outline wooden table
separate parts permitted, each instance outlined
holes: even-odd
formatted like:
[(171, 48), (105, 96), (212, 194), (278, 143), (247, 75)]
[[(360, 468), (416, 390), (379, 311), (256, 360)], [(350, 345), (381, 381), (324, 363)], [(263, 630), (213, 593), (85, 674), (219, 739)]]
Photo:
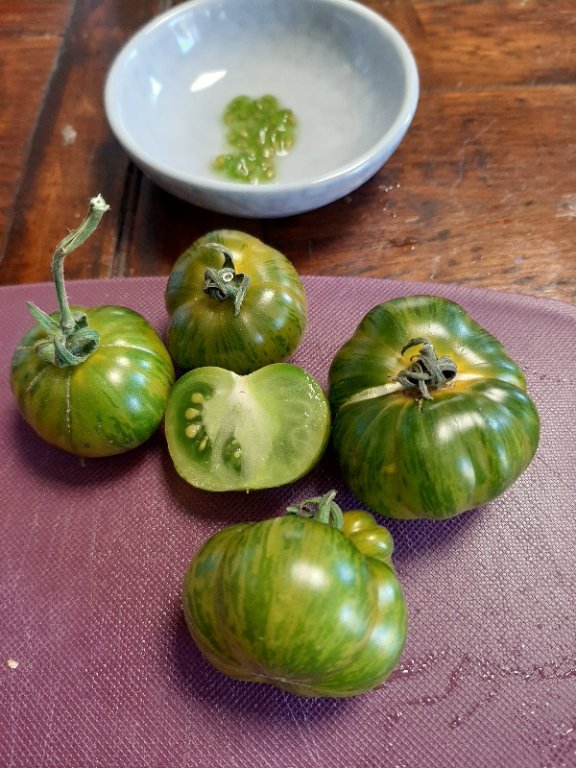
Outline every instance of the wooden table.
[(164, 0), (0, 0), (0, 285), (49, 280), (52, 251), (65, 232), (78, 224), (92, 195), (101, 192), (112, 207), (97, 233), (66, 264), (68, 279), (167, 274), (179, 253), (200, 234), (222, 226), (244, 229), (283, 251), (302, 274), (351, 275), (459, 283), (574, 301), (576, 290), (576, 1), (566, 0), (366, 0), (366, 4), (386, 17), (403, 33), (415, 53), (421, 76), (421, 100), (412, 128), (396, 153), (377, 175), (352, 195), (318, 211), (281, 220), (262, 221), (237, 219), (195, 208), (161, 191), (134, 168), (110, 132), (103, 112), (102, 91), (108, 66), (126, 39), (150, 18), (173, 3)]

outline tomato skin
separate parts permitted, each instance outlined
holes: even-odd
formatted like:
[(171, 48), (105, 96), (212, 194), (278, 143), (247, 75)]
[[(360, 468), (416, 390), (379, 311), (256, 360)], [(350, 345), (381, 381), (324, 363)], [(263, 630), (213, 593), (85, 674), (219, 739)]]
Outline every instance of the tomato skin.
[[(89, 326), (100, 334), (99, 348), (78, 366), (58, 367), (40, 358), (34, 348), (36, 343), (47, 338), (45, 332), (37, 325), (27, 332), (14, 352), (11, 369), (11, 387), (23, 417), (42, 439), (70, 453), (85, 457), (105, 457), (125, 452), (141, 444), (153, 434), (161, 423), (170, 391), (174, 382), (174, 368), (168, 352), (154, 329), (141, 315), (125, 307), (101, 306), (94, 308), (72, 307), (74, 311), (85, 315)], [(50, 315), (58, 320), (59, 312)]]
[(380, 686), (396, 665), (403, 651), (407, 630), (407, 611), (402, 589), (391, 563), (391, 535), (366, 512), (344, 513), (344, 531), (319, 521), (288, 515), (261, 522), (230, 526), (208, 539), (191, 562), (184, 581), (183, 606), (188, 629), (205, 658), (223, 674), (239, 680), (270, 684), (304, 697), (350, 697)]
[[(184, 371), (203, 366), (217, 366), (244, 375), (269, 364), (287, 360), (297, 348), (305, 332), (307, 319), (307, 299), (301, 280), (291, 262), (279, 252), (251, 236), (234, 230), (216, 230), (200, 238), (178, 258), (170, 274), (165, 293), (165, 301), (170, 320), (167, 336), (167, 346), (176, 365)], [(236, 272), (249, 277), (250, 283), (237, 316), (230, 300), (219, 301), (203, 290), (206, 269), (219, 270), (224, 265), (223, 251), (208, 245), (215, 244), (223, 248), (231, 255)]]
[[(396, 519), (448, 518), (486, 503), (503, 493), (527, 467), (536, 452), (539, 438), (539, 416), (535, 405), (527, 393), (524, 374), (496, 339), (475, 323), (461, 307), (445, 299), (427, 295), (390, 300), (372, 309), (336, 355), (329, 371), (329, 393), (333, 414), (332, 442), (347, 484), (354, 494), (374, 511)], [(399, 373), (408, 367), (415, 350), (400, 351), (411, 339), (428, 338), (438, 355), (449, 355), (456, 364), (457, 376), (445, 387), (431, 392), (431, 400), (419, 398), (394, 382)]]
[(320, 385), (304, 369), (289, 363), (276, 363), (242, 376), (226, 369), (207, 366), (188, 371), (177, 381), (169, 398), (165, 418), (165, 430), (169, 451), (177, 472), (188, 482), (196, 487), (210, 491), (252, 490), (280, 486), (294, 481), (309, 471), (321, 458), (329, 439), (330, 410), (327, 398)]

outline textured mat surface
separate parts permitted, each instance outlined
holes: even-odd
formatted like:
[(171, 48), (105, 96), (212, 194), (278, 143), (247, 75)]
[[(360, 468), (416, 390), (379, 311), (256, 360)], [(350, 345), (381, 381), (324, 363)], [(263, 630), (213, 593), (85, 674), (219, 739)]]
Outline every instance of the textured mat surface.
[[(541, 444), (531, 467), (507, 493), (492, 503), (447, 522), (389, 522), (396, 544), (395, 562), (410, 608), (410, 633), (401, 663), (382, 689), (351, 700), (304, 700), (268, 687), (240, 684), (222, 677), (203, 661), (186, 632), (180, 608), (180, 588), (186, 566), (203, 539), (226, 524), (276, 515), (289, 503), (336, 487), (342, 507), (354, 505), (329, 454), (312, 473), (291, 487), (250, 494), (210, 495), (187, 486), (173, 471), (161, 432), (146, 445), (122, 457), (81, 462), (42, 443), (19, 417), (7, 383), (12, 349), (31, 322), (24, 303), (29, 298), (48, 311), (55, 308), (51, 285), (0, 287), (0, 767), (95, 767), (294, 768), (356, 766), (451, 768), (547, 768), (576, 765), (576, 394), (576, 310), (560, 303), (457, 286), (309, 276), (304, 280), (310, 303), (309, 330), (294, 359), (325, 385), (330, 359), (370, 307), (395, 295), (437, 293), (456, 300), (501, 341), (523, 367), (542, 418)], [(141, 278), (69, 284), (70, 301), (77, 304), (123, 303), (145, 314), (161, 332), (165, 328), (164, 278)]]

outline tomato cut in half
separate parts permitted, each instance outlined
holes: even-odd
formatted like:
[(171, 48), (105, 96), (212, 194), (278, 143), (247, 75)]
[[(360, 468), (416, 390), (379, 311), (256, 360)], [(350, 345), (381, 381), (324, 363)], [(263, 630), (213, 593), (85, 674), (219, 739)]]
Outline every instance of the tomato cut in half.
[(295, 365), (287, 363), (275, 363), (243, 376), (219, 367), (203, 367), (192, 370), (181, 377), (173, 388), (166, 411), (165, 430), (169, 451), (177, 472), (193, 486), (210, 491), (250, 490), (275, 487), (292, 482), (310, 471), (319, 460), (327, 444), (330, 426), (330, 413), (327, 398), (321, 387), (307, 372)]

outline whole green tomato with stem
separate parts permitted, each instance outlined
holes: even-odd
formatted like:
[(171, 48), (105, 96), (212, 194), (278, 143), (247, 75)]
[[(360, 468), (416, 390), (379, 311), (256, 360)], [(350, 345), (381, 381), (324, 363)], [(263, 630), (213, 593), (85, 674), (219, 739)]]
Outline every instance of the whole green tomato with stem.
[(10, 376), (11, 387), (23, 417), (43, 440), (68, 452), (84, 457), (104, 457), (128, 451), (150, 438), (160, 425), (174, 380), (174, 367), (167, 350), (156, 332), (143, 316), (126, 307), (102, 306), (92, 308), (70, 307), (65, 289), (63, 267), (64, 257), (80, 245), (94, 230), (108, 207), (102, 196), (91, 199), (89, 214), (80, 227), (69, 234), (58, 246), (53, 256), (53, 275), (60, 311), (48, 314), (29, 303), (29, 310), (38, 323), (22, 337), (13, 355)]
[(296, 350), (305, 332), (307, 319), (307, 299), (301, 280), (293, 265), (284, 255), (254, 237), (239, 231), (223, 229), (211, 232), (200, 238), (178, 258), (170, 274), (165, 293), (165, 301), (170, 320), (167, 335), (167, 346), (176, 365), (184, 371), (199, 367), (212, 366), (227, 369), (243, 375), (269, 364), (286, 361)]
[(333, 417), (332, 443), (348, 487), (365, 504), (378, 513), (397, 518), (448, 518), (486, 503), (503, 493), (524, 471), (533, 458), (539, 441), (539, 417), (535, 404), (527, 393), (525, 376), (498, 340), (477, 324), (463, 308), (448, 299), (432, 296), (409, 296), (387, 301), (367, 313), (350, 339), (337, 351), (329, 371), (329, 394)]
[(335, 502), (333, 492), (289, 507), (284, 515), (264, 521), (230, 526), (209, 538), (191, 560), (183, 585), (183, 607), (188, 629), (204, 657), (224, 675), (243, 681), (269, 684), (305, 697), (350, 697), (382, 685), (400, 659), (407, 633), (407, 611), (404, 595), (392, 564), (393, 540), (388, 530), (378, 525), (370, 513), (360, 510), (343, 512)]

